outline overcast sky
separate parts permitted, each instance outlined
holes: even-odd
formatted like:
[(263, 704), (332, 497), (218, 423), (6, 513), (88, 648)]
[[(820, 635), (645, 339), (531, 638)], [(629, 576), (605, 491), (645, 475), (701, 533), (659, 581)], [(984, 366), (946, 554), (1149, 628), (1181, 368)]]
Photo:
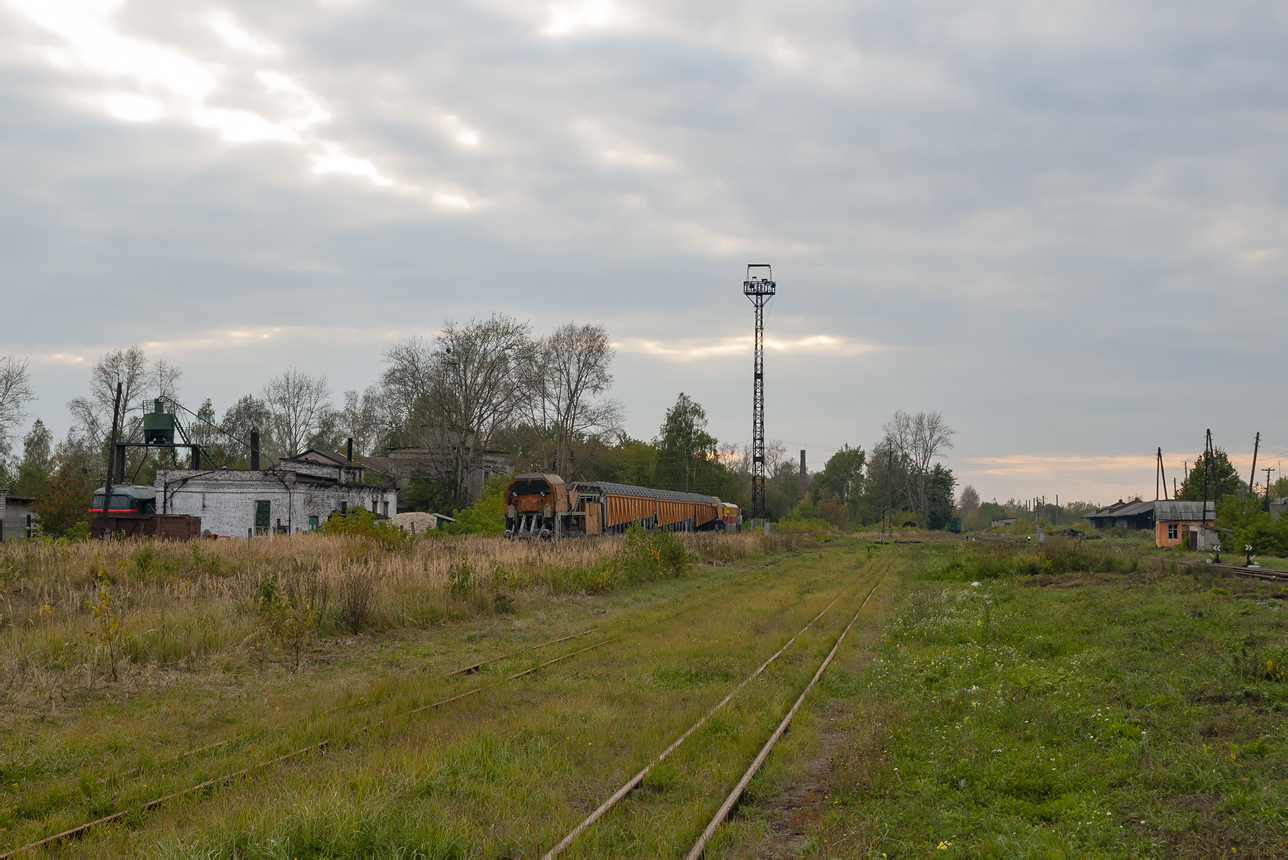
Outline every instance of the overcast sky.
[(105, 350), (136, 344), (184, 369), (180, 398), (193, 407), (208, 395), (221, 410), (289, 365), (328, 376), (337, 393), (373, 382), (389, 341), (501, 310), (544, 330), (568, 320), (605, 324), (618, 346), (615, 395), (626, 403), (631, 435), (650, 438), (681, 389), (702, 403), (721, 442), (750, 440), (752, 307), (740, 292), (746, 263), (771, 262), (779, 292), (767, 315), (767, 432), (819, 466), (842, 442), (870, 447), (894, 410), (940, 410), (959, 433), (948, 463), (986, 499), (1041, 495), (1102, 501), (1152, 492), (1154, 450), (1161, 445), (1174, 473), (1202, 447), (1205, 428), (1243, 464), (1259, 430), (1272, 467), (1288, 455), (1285, 276), (1288, 272), (1288, 5), (1278, 2), (760, 2), (284, 0), (211, 4), (154, 0), (0, 0), (0, 352), (29, 357), (39, 400), (31, 409), (62, 436), (70, 423), (65, 402), (87, 391), (89, 367)]

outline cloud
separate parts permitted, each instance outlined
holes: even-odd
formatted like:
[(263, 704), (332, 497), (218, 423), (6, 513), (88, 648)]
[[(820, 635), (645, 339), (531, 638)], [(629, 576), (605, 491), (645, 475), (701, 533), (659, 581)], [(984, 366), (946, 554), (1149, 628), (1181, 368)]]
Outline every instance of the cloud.
[[(743, 356), (751, 354), (754, 345), (752, 336), (721, 338), (715, 342), (667, 341), (627, 338), (613, 344), (619, 351), (641, 353), (676, 361), (689, 361), (738, 355)], [(877, 344), (860, 342), (833, 335), (818, 334), (795, 339), (782, 339), (767, 337), (764, 341), (764, 348), (770, 353), (813, 355), (858, 356), (882, 352), (887, 347)]]
[[(376, 187), (417, 193), (416, 185), (393, 180), (369, 159), (349, 154), (341, 143), (316, 134), (315, 127), (333, 118), (319, 98), (293, 78), (278, 70), (249, 67), (231, 69), (221, 63), (198, 60), (194, 50), (162, 45), (122, 33), (119, 18), (129, 8), (124, 0), (12, 0), (13, 6), (38, 25), (61, 38), (63, 45), (46, 51), (48, 61), (58, 67), (110, 79), (134, 78), (141, 92), (115, 92), (106, 97), (107, 113), (115, 119), (137, 123), (174, 119), (217, 133), (226, 144), (249, 144), (270, 142), (300, 147), (314, 174), (342, 174), (363, 178)], [(208, 14), (204, 23), (229, 46), (258, 60), (283, 54), (279, 45), (249, 34), (226, 9)], [(228, 86), (240, 75), (252, 71), (260, 91)], [(269, 96), (267, 108), (225, 106), (228, 101), (263, 102), (262, 95)], [(463, 128), (456, 134), (461, 143), (477, 144), (477, 134)], [(441, 207), (440, 193), (430, 199), (442, 208), (456, 209), (460, 206)]]
[[(387, 335), (505, 311), (543, 331), (569, 319), (606, 323), (621, 349), (614, 395), (628, 403), (628, 430), (650, 436), (679, 389), (702, 401), (720, 439), (746, 436), (746, 355), (751, 312), (736, 286), (748, 261), (772, 262), (781, 292), (770, 312), (771, 434), (817, 449), (872, 443), (894, 409), (939, 409), (961, 431), (960, 448), (982, 458), (1036, 457), (957, 464), (985, 496), (1147, 493), (1153, 449), (1197, 450), (1209, 425), (1222, 444), (1288, 446), (1288, 407), (1274, 397), (1288, 299), (1288, 156), (1281, 145), (1288, 23), (1256, 6), (1180, 7), (1157, 0), (1078, 6), (819, 0), (745, 2), (482, 0), (174, 4), (156, 0), (6, 0), (0, 7), (0, 222), (11, 352), (97, 357), (106, 330), (116, 346), (150, 340), (175, 344), (191, 395), (236, 396), (293, 361), (359, 388), (378, 376)], [(82, 392), (83, 365), (42, 363), (41, 404), (58, 406)], [(1061, 459), (1061, 452), (1146, 452), (1146, 462)], [(265, 339), (236, 340), (261, 326), (284, 330)], [(353, 333), (326, 334), (340, 314)]]
[(211, 29), (223, 38), (226, 44), (230, 47), (260, 56), (268, 56), (282, 53), (282, 49), (273, 43), (254, 37), (236, 23), (231, 14), (225, 11), (211, 13), (207, 21)]

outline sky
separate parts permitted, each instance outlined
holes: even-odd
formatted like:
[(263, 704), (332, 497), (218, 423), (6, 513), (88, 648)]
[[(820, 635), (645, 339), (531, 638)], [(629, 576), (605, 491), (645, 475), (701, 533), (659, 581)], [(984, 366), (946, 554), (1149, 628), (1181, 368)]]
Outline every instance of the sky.
[(289, 366), (328, 377), (337, 395), (377, 380), (390, 342), (500, 311), (545, 331), (570, 320), (606, 325), (617, 347), (613, 395), (625, 402), (630, 435), (649, 439), (681, 390), (703, 404), (719, 441), (750, 441), (752, 307), (740, 291), (747, 263), (771, 263), (778, 292), (766, 315), (766, 432), (818, 469), (841, 444), (872, 446), (894, 410), (939, 410), (958, 433), (945, 462), (984, 497), (1108, 501), (1152, 492), (1156, 448), (1173, 476), (1202, 449), (1206, 428), (1245, 471), (1260, 431), (1264, 466), (1288, 459), (1288, 401), (1283, 397), (1288, 246), (1288, 5), (1272, 2), (864, 2), (829, 0), (711, 2), (310, 0), (178, 4), (156, 0), (0, 0), (0, 353), (28, 358), (38, 399), (30, 409), (61, 436), (70, 424), (66, 402), (87, 392), (90, 367), (105, 351), (135, 344), (183, 369), (179, 398), (194, 406), (209, 396), (220, 411)]

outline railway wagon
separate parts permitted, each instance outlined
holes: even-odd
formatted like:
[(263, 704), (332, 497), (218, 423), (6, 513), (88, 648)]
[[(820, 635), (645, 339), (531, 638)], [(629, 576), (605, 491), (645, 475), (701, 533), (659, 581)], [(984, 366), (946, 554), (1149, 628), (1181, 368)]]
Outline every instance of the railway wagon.
[(580, 507), (586, 512), (587, 529), (600, 526), (594, 533), (614, 534), (623, 532), (632, 525), (639, 525), (647, 529), (661, 528), (684, 532), (718, 530), (722, 527), (723, 504), (717, 497), (698, 494), (645, 488), (607, 482), (574, 483)]
[(511, 538), (531, 538), (550, 539), (572, 534), (587, 534), (586, 513), (579, 509), (579, 493), (574, 489), (569, 489), (557, 474), (524, 473), (513, 477), (505, 492), (505, 536)]
[(736, 534), (741, 531), (742, 518), (739, 506), (735, 504), (724, 502), (722, 505), (722, 514), (723, 530), (727, 532)]
[(728, 507), (715, 496), (644, 488), (607, 482), (584, 482), (568, 487), (557, 474), (525, 473), (514, 477), (505, 492), (505, 537), (524, 539), (539, 539), (621, 533), (634, 524), (648, 529), (663, 528), (673, 531), (706, 531), (727, 529)]

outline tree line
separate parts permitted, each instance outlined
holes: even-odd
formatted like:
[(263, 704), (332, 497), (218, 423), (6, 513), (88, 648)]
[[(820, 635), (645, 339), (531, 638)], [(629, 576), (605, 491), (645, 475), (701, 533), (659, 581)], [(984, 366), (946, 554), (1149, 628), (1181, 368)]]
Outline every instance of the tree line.
[[(466, 478), (490, 450), (513, 456), (517, 471), (555, 472), (568, 481), (606, 481), (713, 495), (746, 508), (750, 501), (751, 446), (717, 441), (701, 403), (681, 391), (650, 439), (633, 439), (623, 431), (624, 405), (610, 396), (614, 350), (605, 327), (569, 322), (544, 335), (510, 316), (496, 314), (486, 319), (447, 323), (434, 338), (410, 337), (390, 344), (382, 355), (384, 370), (364, 391), (345, 390), (337, 402), (327, 377), (289, 367), (219, 413), (208, 397), (189, 413), (179, 396), (183, 370), (162, 360), (151, 360), (139, 346), (109, 351), (90, 370), (88, 392), (67, 404), (73, 421), (66, 437), (58, 442), (38, 418), (15, 451), (15, 432), (33, 398), (25, 362), (11, 356), (0, 362), (0, 483), (49, 502), (42, 517), (51, 532), (70, 526), (81, 502), (104, 476), (116, 384), (123, 385), (122, 439), (140, 441), (143, 416), (157, 396), (182, 406), (180, 419), (210, 468), (248, 468), (250, 430), (258, 429), (263, 457), (268, 463), (311, 449), (340, 452), (351, 437), (356, 456), (382, 456), (392, 449), (429, 445), (441, 453), (410, 481), (403, 502), (413, 509), (451, 513), (469, 503)], [(882, 426), (883, 436), (870, 448), (843, 446), (802, 486), (797, 461), (779, 440), (766, 445), (766, 506), (769, 519), (821, 517), (838, 526), (876, 524), (884, 515), (942, 529), (954, 513), (955, 477), (939, 459), (951, 446), (955, 432), (938, 412), (898, 413)], [(172, 465), (155, 452), (128, 448), (127, 481), (150, 484), (158, 467)], [(66, 515), (55, 514), (60, 499)]]

